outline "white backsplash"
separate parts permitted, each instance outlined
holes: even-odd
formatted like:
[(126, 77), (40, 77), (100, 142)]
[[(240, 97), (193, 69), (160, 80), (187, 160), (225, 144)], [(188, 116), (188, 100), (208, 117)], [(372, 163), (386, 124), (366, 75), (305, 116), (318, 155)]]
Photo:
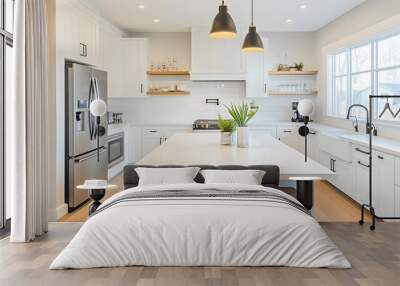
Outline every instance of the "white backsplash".
[[(228, 117), (224, 104), (237, 103), (244, 101), (254, 101), (260, 108), (259, 112), (253, 120), (252, 123), (261, 123), (267, 121), (288, 121), (292, 118), (291, 102), (299, 100), (306, 97), (290, 96), (272, 96), (260, 99), (250, 99), (245, 97), (245, 82), (192, 82), (183, 80), (177, 83), (184, 86), (192, 92), (190, 96), (147, 97), (141, 98), (117, 99), (109, 98), (109, 110), (113, 112), (122, 112), (124, 121), (130, 123), (169, 124), (190, 124), (197, 119), (214, 119), (220, 114)], [(219, 106), (212, 104), (206, 104), (206, 98), (217, 98), (221, 101)], [(313, 99), (313, 95), (309, 98)]]

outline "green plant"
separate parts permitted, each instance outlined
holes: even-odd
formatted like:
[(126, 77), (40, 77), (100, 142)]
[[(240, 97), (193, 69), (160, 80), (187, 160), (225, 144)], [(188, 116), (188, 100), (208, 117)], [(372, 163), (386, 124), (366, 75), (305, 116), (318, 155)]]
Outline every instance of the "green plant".
[(231, 133), (235, 131), (236, 129), (236, 123), (232, 120), (222, 118), (222, 116), (220, 115), (218, 115), (218, 125), (219, 129), (223, 132), (227, 132)]
[(247, 103), (243, 102), (242, 103), (237, 105), (233, 104), (229, 106), (225, 106), (230, 115), (233, 119), (238, 127), (247, 127), (248, 122), (254, 117), (257, 112), (259, 108), (258, 106), (252, 106)]
[(299, 71), (302, 71), (304, 67), (304, 63), (302, 62), (298, 62), (300, 63), (294, 63), (294, 67)]

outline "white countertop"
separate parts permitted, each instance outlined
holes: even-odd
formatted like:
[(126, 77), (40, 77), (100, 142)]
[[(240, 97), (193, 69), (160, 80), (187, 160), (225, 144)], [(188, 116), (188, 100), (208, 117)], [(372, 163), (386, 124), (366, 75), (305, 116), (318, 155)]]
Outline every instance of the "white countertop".
[(239, 148), (236, 146), (226, 146), (220, 144), (220, 134), (206, 133), (181, 133), (173, 136), (167, 141), (145, 156), (138, 164), (159, 165), (200, 165), (204, 164), (217, 165), (255, 165), (259, 164), (266, 165), (278, 165), (280, 169), (282, 179), (286, 179), (291, 176), (326, 177), (333, 174), (329, 169), (310, 159), (308, 162), (304, 162), (304, 155), (288, 146), (276, 139), (268, 135), (255, 135), (250, 138), (250, 144), (249, 148)]
[[(373, 145), (373, 149), (391, 154), (395, 156), (400, 156), (400, 142), (393, 140), (388, 139), (379, 137), (373, 137), (373, 141), (372, 139)], [(339, 138), (352, 143), (367, 147), (369, 146), (369, 135), (367, 134), (343, 134), (345, 135), (340, 135)]]

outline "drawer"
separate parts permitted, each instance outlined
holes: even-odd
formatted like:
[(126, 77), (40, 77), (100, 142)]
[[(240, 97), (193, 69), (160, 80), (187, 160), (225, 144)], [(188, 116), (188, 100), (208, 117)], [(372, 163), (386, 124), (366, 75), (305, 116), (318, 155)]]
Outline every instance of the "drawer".
[(143, 137), (151, 138), (155, 137), (158, 138), (162, 137), (163, 133), (163, 130), (161, 128), (155, 127), (146, 127), (142, 129), (142, 133)]
[(368, 162), (369, 158), (369, 149), (366, 147), (361, 146), (357, 145), (353, 145), (352, 150), (352, 152), (353, 160), (357, 161), (358, 160), (362, 160), (366, 162)]
[(400, 158), (396, 158), (395, 165), (395, 181), (397, 186), (400, 186)]
[(296, 136), (298, 135), (298, 129), (300, 128), (291, 126), (290, 127), (280, 128), (277, 129), (277, 137), (280, 138)]
[(351, 143), (339, 139), (335, 136), (328, 135), (326, 134), (319, 134), (318, 137), (318, 145), (319, 149), (347, 162), (352, 162), (352, 147)]

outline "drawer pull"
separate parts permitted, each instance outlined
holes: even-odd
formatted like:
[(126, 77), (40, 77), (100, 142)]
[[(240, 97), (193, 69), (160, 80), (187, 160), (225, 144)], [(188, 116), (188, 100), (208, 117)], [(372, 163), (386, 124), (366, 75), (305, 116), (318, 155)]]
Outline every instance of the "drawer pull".
[(289, 130), (284, 130), (284, 133), (291, 133), (293, 131)]
[(360, 161), (358, 161), (358, 164), (368, 168), (371, 166), (365, 164)]
[(153, 133), (157, 133), (157, 130), (151, 130), (148, 132)]
[(384, 157), (380, 155), (376, 156), (378, 157), (378, 159), (384, 160)]
[(369, 152), (362, 150), (358, 148), (355, 148), (355, 150), (361, 153), (368, 155), (371, 154)]

